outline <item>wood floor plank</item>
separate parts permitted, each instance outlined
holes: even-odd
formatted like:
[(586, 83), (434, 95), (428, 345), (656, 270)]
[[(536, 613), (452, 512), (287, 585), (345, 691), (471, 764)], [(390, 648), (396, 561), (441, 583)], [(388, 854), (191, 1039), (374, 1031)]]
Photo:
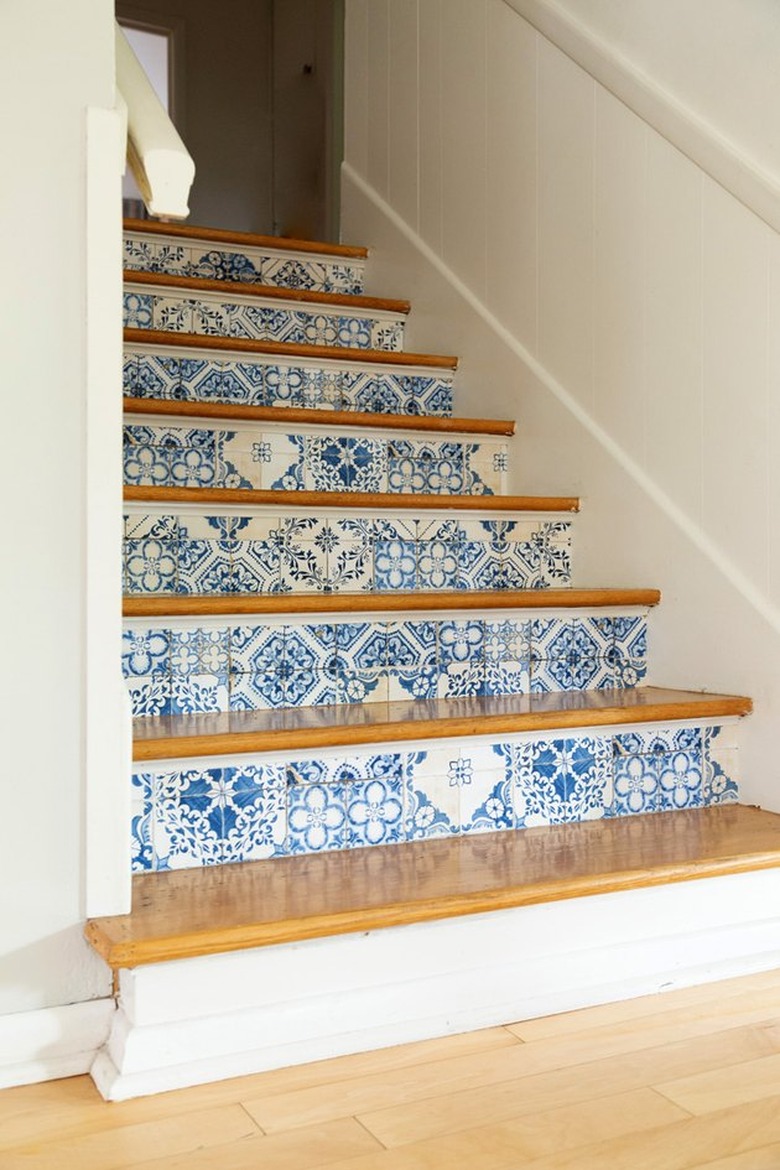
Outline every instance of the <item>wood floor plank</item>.
[(722, 1007), (728, 1010), (731, 1005), (729, 1001), (768, 992), (768, 1003), (776, 1002), (780, 1016), (780, 985), (775, 969), (747, 976), (742, 976), (706, 984), (675, 989), (644, 996), (529, 1020), (507, 1025), (508, 1029), (524, 1041), (532, 1041), (584, 1031), (596, 1027), (621, 1024), (625, 1021), (646, 1018), (688, 1007), (699, 1013), (711, 1012), (716, 1019)]
[(649, 687), (627, 689), (538, 693), (517, 695), (362, 703), (138, 718), (134, 720), (133, 759), (158, 760), (198, 756), (403, 742), (432, 739), (623, 725), (628, 723), (671, 722), (686, 719), (712, 720), (748, 714), (753, 708), (750, 698)]
[(128, 1126), (120, 1126), (52, 1142), (34, 1141), (28, 1145), (4, 1150), (0, 1164), (4, 1170), (62, 1170), (67, 1166), (84, 1170), (115, 1170), (162, 1155), (189, 1154), (203, 1147), (224, 1145), (259, 1133), (258, 1129), (241, 1105), (235, 1104), (204, 1111)]
[(157, 1158), (129, 1164), (124, 1170), (311, 1170), (337, 1162), (342, 1165), (349, 1165), (374, 1151), (382, 1150), (377, 1141), (354, 1119), (348, 1118), (293, 1132), (268, 1136), (250, 1137), (234, 1142), (197, 1150), (189, 1153)]
[(524, 1165), (531, 1159), (567, 1150), (585, 1143), (600, 1141), (672, 1123), (686, 1115), (680, 1110), (670, 1111), (661, 1098), (651, 1090), (645, 1089), (544, 1111), (536, 1115), (495, 1125), (479, 1127), (369, 1154), (338, 1165), (334, 1170), (473, 1170), (497, 1170)]
[(660, 600), (660, 591), (652, 589), (569, 589), (485, 590), (312, 594), (228, 594), (220, 595), (130, 594), (123, 598), (123, 616), (185, 616), (255, 614), (404, 612), (454, 610), (528, 610), (566, 608), (606, 608), (628, 606), (655, 606)]
[[(445, 1133), (503, 1121), (562, 1106), (645, 1087), (654, 1087), (657, 1083), (721, 1067), (725, 1069), (776, 1051), (771, 1038), (759, 1027), (746, 1027), (621, 1055), (533, 1075), (513, 1076), (510, 1064), (518, 1066), (517, 1054), (502, 1052), (489, 1070), (462, 1069), (460, 1084), (454, 1068), (443, 1091), (436, 1094), (436, 1086), (423, 1086), (429, 1094), (412, 1101), (411, 1089), (398, 1088), (398, 1101), (358, 1114), (359, 1119), (387, 1147), (403, 1145)], [(266, 1102), (262, 1110), (251, 1111), (263, 1128), (263, 1116), (273, 1128), (272, 1104)]]
[[(771, 1096), (780, 1095), (780, 1054), (746, 1062), (732, 1070), (713, 1070), (685, 1078), (658, 1084), (658, 1091), (693, 1114), (702, 1114)], [(775, 1023), (773, 1030), (780, 1037), (780, 1024)]]
[(367, 850), (335, 852), (226, 866), (136, 875), (133, 881), (133, 908), (129, 914), (89, 920), (84, 934), (108, 964), (115, 968), (390, 926), (703, 877), (780, 864), (780, 815), (741, 806), (722, 806), (528, 829), (518, 833), (495, 833), (406, 843)]
[(780, 1142), (757, 1149), (751, 1150), (710, 1161), (697, 1163), (691, 1170), (777, 1170), (780, 1165)]
[(780, 1097), (700, 1117), (690, 1118), (638, 1133), (631, 1134), (531, 1160), (524, 1164), (524, 1170), (688, 1170), (709, 1165), (725, 1156), (742, 1155), (743, 1161), (740, 1170), (752, 1167), (751, 1153), (776, 1142), (780, 1131)]

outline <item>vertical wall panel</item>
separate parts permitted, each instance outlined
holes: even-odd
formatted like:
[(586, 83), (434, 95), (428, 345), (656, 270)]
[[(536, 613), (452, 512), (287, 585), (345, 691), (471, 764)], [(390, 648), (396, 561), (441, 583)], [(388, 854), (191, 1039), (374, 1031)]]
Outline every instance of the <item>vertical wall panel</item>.
[(537, 339), (536, 287), (537, 283), (537, 33), (501, 0), (489, 0), (487, 32), (487, 97), (486, 130), (487, 153), (486, 214), (487, 303), (492, 311), (529, 347), (535, 350)]
[(441, 167), (442, 145), (442, 83), (441, 12), (442, 0), (419, 0), (419, 214), (420, 234), (438, 253), (442, 249), (442, 178)]
[(345, 129), (344, 151), (346, 160), (363, 176), (367, 175), (368, 164), (368, 0), (347, 0), (345, 16), (345, 62), (344, 73)]
[(697, 522), (701, 520), (702, 444), (701, 211), (701, 171), (660, 136), (648, 129), (647, 136), (645, 398), (646, 440), (645, 460), (648, 471)]
[(767, 377), (766, 391), (767, 407), (767, 441), (766, 454), (767, 476), (767, 513), (769, 576), (769, 597), (775, 605), (780, 606), (780, 238), (774, 233), (769, 233), (768, 316)]
[(381, 196), (388, 198), (388, 56), (389, 0), (368, 0), (368, 102), (367, 179)]
[(539, 45), (539, 356), (554, 376), (588, 408), (593, 404), (593, 189), (594, 81), (548, 42), (542, 39)]
[(442, 166), (443, 196), (443, 255), (448, 264), (481, 297), (485, 291), (485, 44), (486, 0), (447, 0), (442, 9), (441, 41), (442, 45), (443, 143)]
[(595, 108), (594, 209), (595, 247), (594, 300), (594, 414), (632, 456), (641, 462), (644, 454), (644, 319), (645, 297), (645, 129), (643, 123), (611, 94), (597, 87)]
[(388, 113), (389, 201), (409, 225), (418, 230), (418, 193), (419, 189), (418, 160), (418, 0), (392, 0), (389, 10), (389, 109)]
[(766, 422), (767, 278), (769, 229), (706, 176), (703, 182), (703, 284), (704, 422), (703, 512), (705, 528), (763, 590), (768, 577), (766, 527)]

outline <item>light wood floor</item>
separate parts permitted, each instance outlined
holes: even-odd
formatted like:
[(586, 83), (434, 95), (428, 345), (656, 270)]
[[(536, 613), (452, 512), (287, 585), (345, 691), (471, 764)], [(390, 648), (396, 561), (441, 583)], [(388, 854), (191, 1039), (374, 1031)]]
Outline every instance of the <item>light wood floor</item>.
[(5, 1170), (299, 1170), (491, 1170), (520, 1167), (536, 1170), (672, 1170), (706, 1166), (710, 1170), (778, 1170), (780, 1166), (780, 971), (663, 995), (194, 1088), (118, 1104), (102, 1103), (87, 1076), (0, 1092), (0, 1167)]

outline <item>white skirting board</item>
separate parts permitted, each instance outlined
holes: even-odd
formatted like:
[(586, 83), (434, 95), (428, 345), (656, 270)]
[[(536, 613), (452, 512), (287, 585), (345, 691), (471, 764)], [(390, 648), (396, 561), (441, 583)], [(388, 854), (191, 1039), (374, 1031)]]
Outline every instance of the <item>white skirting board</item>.
[(111, 1021), (116, 1009), (113, 999), (102, 999), (80, 1003), (0, 1016), (0, 1088), (83, 1074), (89, 1071), (99, 1050), (106, 1042)]
[(115, 1100), (499, 1024), (780, 967), (780, 870), (770, 870), (533, 906), (383, 930), (154, 965), (120, 973), (120, 1005), (107, 1042), (92, 1066), (92, 1076), (105, 1099)]

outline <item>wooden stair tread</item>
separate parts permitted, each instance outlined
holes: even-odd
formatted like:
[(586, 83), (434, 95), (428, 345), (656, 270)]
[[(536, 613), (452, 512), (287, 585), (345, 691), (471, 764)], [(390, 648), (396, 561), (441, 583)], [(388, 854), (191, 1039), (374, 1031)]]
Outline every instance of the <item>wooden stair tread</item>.
[(426, 700), (381, 701), (356, 704), (147, 717), (134, 719), (133, 759), (154, 760), (239, 753), (295, 750), (484, 735), (496, 735), (691, 719), (708, 720), (749, 714), (753, 707), (750, 698), (652, 687), (644, 688)]
[(510, 609), (532, 610), (554, 608), (614, 608), (626, 606), (654, 606), (660, 602), (660, 591), (653, 589), (549, 588), (517, 590), (395, 591), (317, 594), (252, 594), (184, 595), (169, 594), (147, 595), (130, 594), (123, 597), (123, 616), (130, 617), (231, 615), (244, 614), (331, 613), (348, 614), (381, 611), (405, 612), (449, 610)]
[(449, 434), (512, 436), (516, 427), (512, 420), (410, 415), (294, 407), (275, 407), (205, 401), (125, 397), (123, 401), (125, 413), (156, 416), (218, 419), (328, 426), (429, 432)]
[(316, 345), (309, 345), (203, 334), (192, 334), (172, 331), (139, 329), (128, 327), (124, 329), (124, 341), (129, 344), (168, 346), (246, 354), (289, 356), (319, 361), (327, 360), (399, 367), (416, 367), (455, 370), (459, 361), (455, 356), (411, 353), (404, 351), (376, 350)]
[(410, 302), (405, 300), (371, 297), (359, 294), (326, 293), (294, 288), (264, 285), (253, 282), (232, 281), (129, 269), (124, 270), (124, 284), (129, 284), (194, 291), (227, 293), (233, 295), (329, 306), (348, 307), (354, 310), (381, 311), (405, 315), (410, 311)]
[(210, 505), (214, 504), (308, 508), (319, 508), (445, 511), (456, 510), (470, 512), (575, 512), (579, 510), (579, 500), (575, 497), (421, 494), (403, 493), (318, 491), (300, 490), (294, 492), (278, 489), (210, 488), (130, 485), (124, 488), (124, 501), (197, 504)]
[(92, 945), (113, 968), (125, 967), (394, 926), (780, 866), (780, 815), (749, 807), (732, 805), (433, 840), (214, 867), (140, 875), (133, 878), (133, 908), (130, 914), (88, 921), (85, 934)]
[(166, 223), (143, 219), (125, 218), (123, 222), (124, 232), (167, 236), (173, 237), (286, 251), (304, 252), (340, 258), (365, 259), (369, 251), (364, 247), (269, 236), (195, 225)]

